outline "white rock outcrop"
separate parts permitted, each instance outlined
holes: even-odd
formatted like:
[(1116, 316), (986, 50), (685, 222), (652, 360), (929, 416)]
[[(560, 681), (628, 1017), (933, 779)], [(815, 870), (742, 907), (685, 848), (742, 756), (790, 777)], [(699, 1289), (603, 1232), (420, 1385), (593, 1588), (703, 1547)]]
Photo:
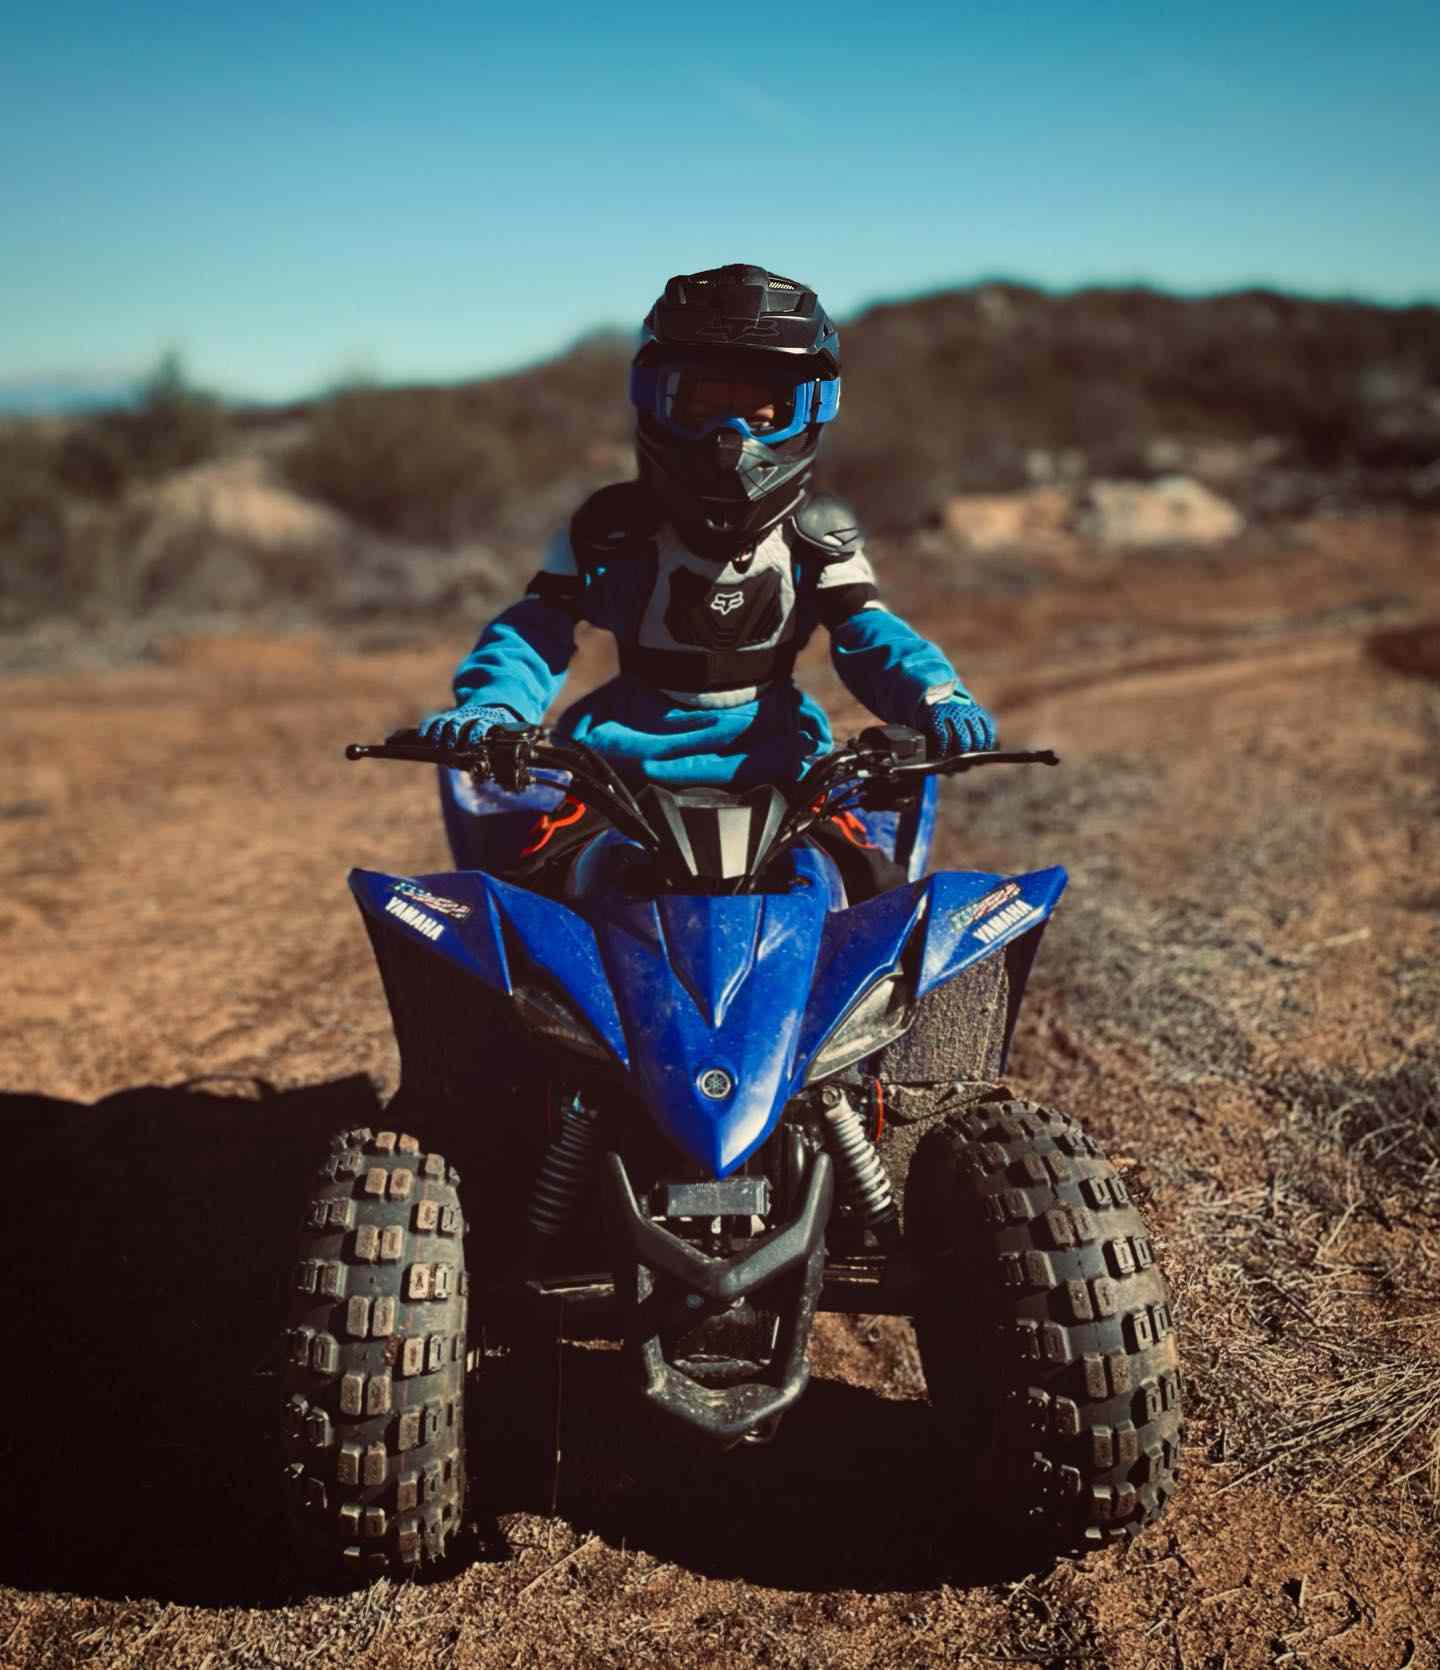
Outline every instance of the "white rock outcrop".
[(1147, 482), (1099, 479), (1090, 483), (1077, 518), (1078, 532), (1104, 546), (1139, 546), (1177, 544), (1202, 545), (1218, 544), (1236, 536), (1246, 527), (1245, 518), (1234, 505), (1210, 488), (1188, 476), (1174, 475)]
[(973, 549), (987, 551), (1018, 545), (1047, 545), (1063, 540), (1073, 511), (1073, 495), (1063, 488), (1045, 486), (1012, 493), (958, 495), (948, 500), (940, 511), (941, 528)]

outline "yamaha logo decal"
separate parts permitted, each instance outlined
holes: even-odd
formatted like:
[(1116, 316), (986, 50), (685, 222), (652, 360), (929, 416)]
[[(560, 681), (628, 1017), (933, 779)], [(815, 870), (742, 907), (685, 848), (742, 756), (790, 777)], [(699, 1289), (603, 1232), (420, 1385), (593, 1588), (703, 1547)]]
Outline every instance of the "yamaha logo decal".
[(698, 1086), (703, 1095), (712, 1100), (722, 1100), (730, 1095), (734, 1087), (734, 1081), (729, 1073), (719, 1067), (706, 1070), (699, 1075)]

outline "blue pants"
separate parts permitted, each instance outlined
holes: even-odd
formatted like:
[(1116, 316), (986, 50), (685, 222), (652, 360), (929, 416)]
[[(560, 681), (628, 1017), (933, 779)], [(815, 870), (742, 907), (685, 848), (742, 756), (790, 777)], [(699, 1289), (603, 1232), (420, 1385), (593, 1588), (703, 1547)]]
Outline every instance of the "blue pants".
[(611, 680), (568, 708), (556, 723), (556, 731), (600, 752), (631, 783), (651, 781), (673, 788), (705, 785), (746, 789), (764, 782), (792, 782), (814, 758), (834, 748), (833, 737), (824, 711), (792, 682), (784, 681), (765, 690), (758, 699), (734, 707), (697, 709), (676, 705), (664, 693), (624, 676)]

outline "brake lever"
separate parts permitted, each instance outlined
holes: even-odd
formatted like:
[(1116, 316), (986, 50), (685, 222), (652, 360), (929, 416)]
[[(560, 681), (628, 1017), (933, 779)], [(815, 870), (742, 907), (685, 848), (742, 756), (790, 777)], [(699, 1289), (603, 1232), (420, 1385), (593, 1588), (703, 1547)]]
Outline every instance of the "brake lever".
[(917, 775), (928, 774), (951, 775), (959, 774), (981, 765), (1010, 764), (1041, 764), (1058, 767), (1061, 758), (1051, 749), (1030, 751), (976, 751), (915, 763), (899, 763), (890, 768), (895, 775)]
[(405, 760), (462, 770), (480, 770), (488, 777), (489, 765), (483, 746), (479, 745), (461, 750), (447, 750), (422, 741), (412, 744), (387, 741), (382, 744), (351, 743), (345, 746), (346, 760), (355, 761), (368, 758)]
[(422, 761), (434, 761), (437, 757), (436, 750), (429, 744), (422, 742), (412, 744), (394, 743), (388, 740), (381, 744), (354, 743), (346, 745), (345, 756), (347, 760), (354, 761), (367, 758), (400, 759)]

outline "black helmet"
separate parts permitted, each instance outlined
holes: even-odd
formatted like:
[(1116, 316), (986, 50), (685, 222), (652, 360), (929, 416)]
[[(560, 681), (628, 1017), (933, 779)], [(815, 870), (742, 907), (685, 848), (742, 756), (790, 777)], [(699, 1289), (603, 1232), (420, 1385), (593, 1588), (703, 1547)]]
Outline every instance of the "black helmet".
[(703, 554), (726, 555), (756, 541), (803, 500), (825, 423), (837, 414), (840, 394), (839, 335), (812, 289), (754, 266), (737, 264), (670, 279), (644, 322), (641, 347), (633, 362), (630, 393), (638, 414), (637, 450), (641, 475), (690, 543)]

